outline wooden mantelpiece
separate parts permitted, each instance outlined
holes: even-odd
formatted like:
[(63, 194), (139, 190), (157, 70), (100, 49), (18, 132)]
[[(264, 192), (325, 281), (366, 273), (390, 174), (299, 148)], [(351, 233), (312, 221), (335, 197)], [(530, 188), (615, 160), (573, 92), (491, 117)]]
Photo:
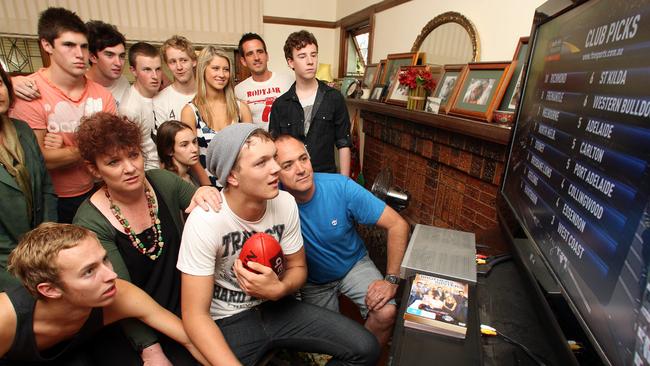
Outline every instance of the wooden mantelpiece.
[(382, 103), (357, 99), (347, 99), (347, 104), (358, 109), (407, 120), (419, 124), (426, 126), (443, 129), (448, 131), (470, 136), (504, 145), (508, 144), (510, 139), (511, 129), (497, 125), (493, 123), (486, 123), (443, 114), (435, 114), (419, 111), (409, 110), (403, 107)]
[(364, 143), (364, 163), (363, 170), (368, 188), (383, 167), (390, 167), (394, 177), (394, 185), (409, 191), (411, 195), (410, 206), (401, 213), (411, 222), (472, 232), (476, 233), (478, 242), (496, 247), (502, 242), (497, 219), (497, 198), (504, 172), (511, 130), (500, 126), (447, 115), (436, 115), (381, 103), (350, 99), (346, 101), (351, 111), (357, 109), (363, 121)]

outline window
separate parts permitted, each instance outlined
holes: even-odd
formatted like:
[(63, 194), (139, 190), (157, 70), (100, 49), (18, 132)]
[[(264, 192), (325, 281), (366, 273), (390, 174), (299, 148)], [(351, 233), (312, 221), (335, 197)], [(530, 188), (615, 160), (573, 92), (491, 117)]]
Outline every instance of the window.
[(0, 37), (0, 62), (5, 71), (14, 74), (29, 74), (34, 72), (43, 67), (43, 61), (40, 50), (38, 40), (34, 39), (5, 37)]
[(346, 27), (342, 25), (341, 32), (341, 42), (339, 64), (339, 77), (361, 77), (364, 75), (366, 66), (370, 63), (371, 56), (372, 30), (373, 32), (372, 19), (367, 19), (362, 22)]
[(348, 46), (346, 67), (345, 72), (345, 76), (362, 76), (365, 71), (365, 67), (368, 63), (369, 26), (353, 31), (348, 31), (348, 37), (347, 44)]

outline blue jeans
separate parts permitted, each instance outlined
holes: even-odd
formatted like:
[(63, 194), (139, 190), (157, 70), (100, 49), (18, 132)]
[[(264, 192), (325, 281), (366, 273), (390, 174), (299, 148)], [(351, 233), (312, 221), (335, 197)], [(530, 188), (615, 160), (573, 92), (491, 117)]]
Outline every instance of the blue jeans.
[(285, 348), (299, 351), (321, 353), (333, 356), (328, 365), (375, 365), (381, 352), (376, 337), (359, 324), (337, 313), (312, 305), (300, 302), (290, 296), (275, 302), (269, 300), (258, 306), (229, 317), (217, 320), (216, 323), (222, 332), (228, 344), (239, 360), (245, 365), (254, 365), (270, 350), (276, 348)]

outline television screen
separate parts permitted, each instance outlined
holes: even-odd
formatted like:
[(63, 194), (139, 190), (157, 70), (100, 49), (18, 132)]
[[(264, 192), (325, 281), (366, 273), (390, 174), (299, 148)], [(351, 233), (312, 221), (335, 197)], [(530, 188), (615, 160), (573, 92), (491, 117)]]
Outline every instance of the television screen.
[(592, 0), (551, 18), (535, 28), (531, 43), (531, 52), (502, 192), (524, 230), (542, 254), (546, 263), (560, 284), (569, 303), (605, 362), (617, 365), (650, 365), (650, 304), (646, 299), (647, 269), (650, 258), (650, 228), (648, 163), (650, 159), (650, 1)]

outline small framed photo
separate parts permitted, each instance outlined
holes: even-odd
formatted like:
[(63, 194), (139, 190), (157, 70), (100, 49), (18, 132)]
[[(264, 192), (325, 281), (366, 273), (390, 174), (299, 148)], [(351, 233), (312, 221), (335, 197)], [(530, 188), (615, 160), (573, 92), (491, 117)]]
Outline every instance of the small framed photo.
[(373, 85), (371, 88), (372, 90), (377, 85), (385, 85), (383, 81), (385, 76), (387, 59), (384, 59), (379, 62), (378, 67)]
[(381, 101), (381, 99), (384, 89), (384, 85), (375, 85), (371, 92), (369, 100), (374, 101)]
[(423, 65), (425, 60), (424, 59), (424, 53), (412, 52), (405, 53), (389, 54), (387, 58), (386, 66), (383, 78), (380, 82), (386, 85), (388, 90), (390, 90), (392, 82), (402, 66)]
[(379, 64), (370, 64), (366, 66), (365, 72), (362, 83), (362, 87), (365, 88), (372, 88), (375, 82), (376, 76), (377, 78), (377, 73), (379, 66)]
[(460, 84), (455, 100), (451, 104), (450, 114), (473, 118), (485, 121), (490, 122), (492, 118), (493, 112), (496, 108), (503, 95), (512, 75), (511, 62), (503, 62), (501, 63), (470, 63), (465, 71), (457, 82)]
[[(403, 85), (399, 83), (399, 78), (402, 73), (417, 70), (414, 72), (430, 71), (432, 75), (433, 80), (437, 80), (439, 76), (439, 68), (437, 65), (419, 65), (415, 66), (402, 66), (394, 76), (390, 84), (385, 101), (387, 103), (402, 106), (407, 106), (409, 89), (408, 85)], [(436, 69), (432, 71), (432, 66)]]
[(371, 92), (372, 89), (368, 88), (362, 88), (362, 92), (359, 98), (362, 100), (368, 100), (370, 96)]
[(432, 95), (434, 97), (440, 98), (440, 102), (439, 113), (449, 113), (449, 108), (457, 92), (459, 85), (457, 82), (462, 74), (464, 69), (468, 65), (458, 64), (452, 64), (444, 66), (442, 75)]
[(425, 109), (425, 112), (431, 113), (438, 114), (440, 106), (441, 98), (437, 97), (433, 97), (431, 96), (427, 98)]
[(399, 77), (400, 73), (408, 70), (409, 66), (402, 66), (399, 70), (393, 77), (393, 79), (390, 84), (386, 98), (385, 103), (403, 106), (407, 105), (409, 89), (407, 85), (403, 85), (399, 83)]
[(498, 110), (514, 112), (518, 105), (521, 94), (521, 88), (523, 83), (524, 71), (527, 60), (529, 37), (521, 37), (518, 42), (512, 62), (513, 72), (511, 79), (500, 103)]

